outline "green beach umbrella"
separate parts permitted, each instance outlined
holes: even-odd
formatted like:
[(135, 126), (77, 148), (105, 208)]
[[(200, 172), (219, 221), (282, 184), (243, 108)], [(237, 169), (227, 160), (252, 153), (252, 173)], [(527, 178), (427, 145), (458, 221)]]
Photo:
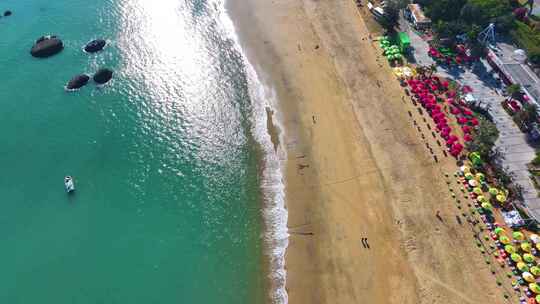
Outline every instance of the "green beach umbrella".
[(534, 262), (534, 256), (528, 253), (525, 253), (523, 256), (523, 261), (524, 259), (527, 263), (531, 263)]
[(530, 268), (530, 272), (534, 275), (536, 276), (540, 275), (540, 267), (536, 266), (534, 266)]
[(516, 267), (522, 272), (527, 272), (529, 271), (529, 267), (524, 263), (522, 262), (518, 262), (520, 263), (517, 263)]
[(525, 237), (523, 233), (519, 231), (515, 231), (512, 233), (512, 237), (516, 240), (517, 240), (521, 241), (524, 240)]
[(535, 293), (538, 294), (540, 294), (540, 286), (536, 283), (530, 283), (529, 285), (529, 289)]
[(484, 181), (485, 179), (485, 175), (482, 173), (477, 173), (475, 176), (478, 181)]
[(535, 298), (536, 302), (540, 303), (540, 295), (537, 295)]
[(512, 255), (511, 253), (511, 257), (512, 261), (516, 262), (520, 262), (522, 261), (522, 257), (518, 254), (517, 253), (513, 253)]
[(504, 228), (500, 227), (496, 227), (494, 230), (494, 233), (498, 235), (499, 235), (505, 231)]
[(504, 247), (506, 252), (510, 254), (512, 254), (516, 252), (516, 250), (514, 246), (510, 245), (505, 245), (505, 247)]
[(510, 239), (505, 235), (502, 235), (499, 239), (499, 240), (502, 244), (506, 244), (505, 245), (510, 243)]
[(526, 252), (531, 252), (532, 246), (531, 248), (531, 244), (527, 242), (523, 242), (521, 245), (521, 249)]
[(465, 176), (465, 178), (468, 180), (470, 180), (474, 178), (474, 175), (473, 174), (469, 172), (470, 173), (466, 173)]
[(491, 187), (493, 188), (489, 188), (488, 192), (492, 195), (496, 196), (499, 192), (498, 189)]
[(478, 195), (482, 195), (483, 193), (482, 189), (480, 187), (476, 187), (473, 189), (473, 193), (477, 194)]

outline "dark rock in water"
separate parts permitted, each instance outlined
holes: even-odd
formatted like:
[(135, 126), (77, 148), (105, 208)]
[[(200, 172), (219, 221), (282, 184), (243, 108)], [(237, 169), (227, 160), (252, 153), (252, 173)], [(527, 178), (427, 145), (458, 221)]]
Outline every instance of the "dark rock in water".
[(66, 86), (66, 88), (70, 90), (75, 89), (81, 88), (83, 86), (87, 84), (90, 78), (88, 75), (84, 74), (80, 74), (75, 76), (70, 80)]
[(93, 79), (96, 83), (101, 84), (103, 84), (109, 81), (112, 77), (113, 71), (109, 69), (105, 68), (101, 68), (103, 69), (100, 69), (94, 74)]
[(95, 39), (97, 40), (90, 41), (84, 48), (85, 51), (91, 53), (97, 52), (103, 49), (106, 44), (106, 41), (102, 39)]
[(9, 10), (6, 10), (3, 15), (6, 17), (9, 16), (13, 15), (11, 14), (13, 13)]
[(58, 53), (63, 50), (63, 45), (62, 41), (54, 36), (43, 36), (38, 39), (32, 48), (30, 52), (32, 56), (42, 58), (49, 57)]

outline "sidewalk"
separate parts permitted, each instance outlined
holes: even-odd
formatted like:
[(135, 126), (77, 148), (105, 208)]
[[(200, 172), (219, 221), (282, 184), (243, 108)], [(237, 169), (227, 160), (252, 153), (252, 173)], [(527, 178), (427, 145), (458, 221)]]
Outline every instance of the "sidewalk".
[[(473, 90), (473, 95), (484, 104), (488, 105), (490, 113), (493, 117), (500, 134), (495, 146), (500, 149), (504, 157), (503, 164), (513, 176), (515, 183), (519, 184), (523, 189), (524, 207), (529, 210), (529, 215), (534, 218), (540, 223), (540, 199), (532, 181), (529, 177), (529, 173), (526, 165), (535, 157), (535, 149), (527, 143), (526, 136), (515, 124), (512, 119), (503, 109), (501, 103), (505, 98), (499, 94), (503, 89), (493, 76), (494, 72), (487, 61), (482, 60), (471, 69), (467, 69), (455, 68), (448, 71), (437, 65), (437, 74), (453, 79), (461, 84), (470, 86)], [(411, 46), (414, 58), (419, 65), (430, 65), (435, 63), (428, 54), (428, 44), (419, 35), (414, 32), (403, 18), (400, 22), (400, 27), (402, 31), (406, 31), (409, 35), (411, 40)]]

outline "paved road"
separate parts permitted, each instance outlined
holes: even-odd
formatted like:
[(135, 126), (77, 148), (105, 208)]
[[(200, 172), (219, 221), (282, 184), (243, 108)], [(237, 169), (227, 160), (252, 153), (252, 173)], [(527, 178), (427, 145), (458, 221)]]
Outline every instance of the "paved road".
[[(500, 132), (500, 136), (495, 145), (504, 154), (503, 164), (514, 177), (515, 182), (523, 188), (524, 204), (525, 208), (529, 209), (529, 213), (540, 222), (540, 199), (529, 175), (526, 165), (535, 157), (535, 149), (528, 144), (525, 136), (515, 124), (511, 118), (504, 110), (501, 105), (504, 98), (500, 94), (502, 88), (498, 83), (494, 72), (486, 60), (482, 60), (471, 69), (456, 69), (448, 70), (438, 66), (437, 73), (445, 77), (449, 77), (463, 84), (469, 85), (473, 90), (473, 95), (483, 103), (489, 104), (489, 112), (494, 118), (496, 126)], [(413, 50), (413, 56), (417, 63), (421, 65), (430, 65), (435, 63), (428, 54), (428, 44), (402, 20), (400, 25), (402, 30), (406, 30), (411, 38), (411, 46)]]

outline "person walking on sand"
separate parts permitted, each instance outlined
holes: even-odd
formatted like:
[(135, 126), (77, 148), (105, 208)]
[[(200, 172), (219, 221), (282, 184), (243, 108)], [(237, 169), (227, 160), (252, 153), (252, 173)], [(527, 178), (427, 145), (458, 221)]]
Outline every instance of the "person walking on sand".
[(442, 220), (442, 218), (440, 214), (440, 210), (437, 210), (436, 212), (436, 216), (441, 222)]

